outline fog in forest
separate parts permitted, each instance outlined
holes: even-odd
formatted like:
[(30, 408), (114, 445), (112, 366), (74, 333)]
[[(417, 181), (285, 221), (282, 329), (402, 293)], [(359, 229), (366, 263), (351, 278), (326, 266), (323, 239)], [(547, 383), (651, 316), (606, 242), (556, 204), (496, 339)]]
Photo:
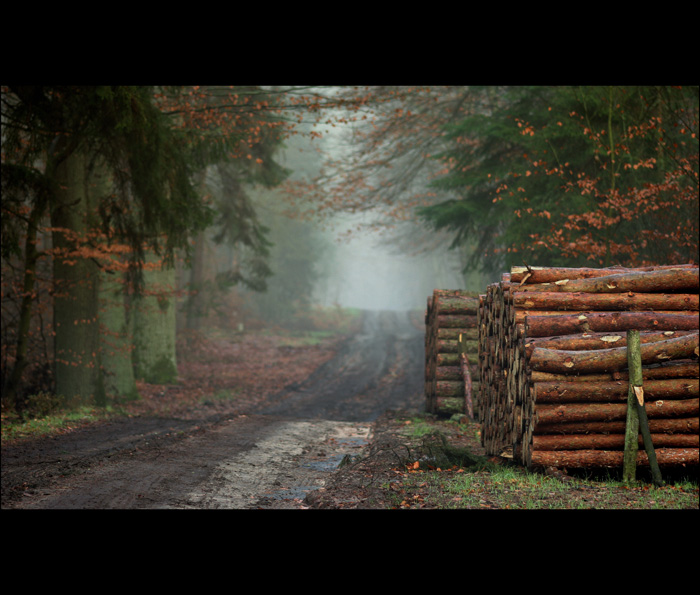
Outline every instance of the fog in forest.
[[(276, 302), (282, 307), (282, 302), (299, 298), (288, 291), (294, 283), (284, 279), (294, 277), (298, 280), (309, 274), (304, 270), (311, 263), (314, 277), (310, 295), (305, 296), (313, 305), (378, 310), (424, 310), (428, 298), (435, 288), (465, 289), (458, 251), (448, 249), (448, 242), (443, 241), (440, 248), (426, 251), (416, 239), (427, 231), (417, 221), (400, 223), (398, 229), (385, 226), (387, 220), (371, 206), (363, 214), (338, 213), (315, 223), (307, 222), (302, 226), (292, 218), (275, 224), (272, 219), (265, 219), (266, 211), (279, 211), (274, 199), (259, 202), (259, 214), (272, 229), (270, 239), (275, 245), (272, 251), (271, 266), (274, 274), (268, 281), (268, 290), (256, 299), (263, 301)], [(341, 132), (335, 132), (314, 141), (301, 137), (289, 140), (278, 161), (293, 172), (290, 178), (307, 182), (313, 179), (326, 158), (338, 159), (345, 150)], [(295, 241), (285, 237), (294, 232)], [(266, 307), (268, 313), (275, 311), (274, 307)], [(303, 243), (313, 243), (311, 250)], [(297, 282), (295, 292), (300, 289)]]
[[(315, 296), (318, 303), (325, 306), (335, 305), (372, 310), (404, 310), (423, 309), (434, 288), (461, 289), (465, 281), (460, 273), (456, 255), (448, 252), (423, 255), (402, 254), (383, 237), (376, 232), (358, 232), (347, 238), (343, 234), (352, 223), (336, 226), (336, 243), (331, 264), (325, 267), (324, 276), (318, 280)], [(353, 223), (357, 218), (345, 218)]]

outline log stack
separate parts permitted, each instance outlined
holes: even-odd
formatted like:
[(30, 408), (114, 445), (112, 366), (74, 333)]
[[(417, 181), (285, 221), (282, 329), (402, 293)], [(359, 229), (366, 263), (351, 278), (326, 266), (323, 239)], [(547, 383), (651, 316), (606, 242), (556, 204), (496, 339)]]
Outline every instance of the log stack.
[[(571, 269), (515, 267), (499, 283), (488, 287), (480, 320), (479, 363), (483, 381), (478, 400), (483, 411), (482, 440), (488, 454), (510, 456), (527, 467), (551, 466), (575, 468), (621, 466), (623, 455), (627, 392), (626, 330), (637, 329), (641, 334), (647, 411), (660, 466), (698, 464), (698, 265), (637, 269)], [(648, 464), (643, 449), (639, 450), (639, 464)]]
[(426, 411), (433, 413), (447, 413), (462, 412), (474, 417), (475, 413), (472, 398), (474, 391), (479, 389), (479, 375), (476, 366), (478, 354), (478, 339), (477, 316), (479, 305), (479, 293), (457, 290), (436, 289), (428, 299), (425, 320), (426, 327), (425, 344), (425, 381)]
[(478, 357), (478, 366), (481, 382), (476, 397), (477, 407), (480, 413), (478, 420), (481, 425), (481, 439), (487, 453), (508, 456), (512, 454), (509, 450), (513, 442), (513, 401), (508, 390), (508, 376), (512, 355), (511, 345), (515, 342), (515, 329), (509, 319), (510, 312), (507, 306), (508, 296), (507, 289), (510, 283), (510, 274), (504, 274), (500, 283), (495, 283), (487, 286), (478, 315), (479, 334)]

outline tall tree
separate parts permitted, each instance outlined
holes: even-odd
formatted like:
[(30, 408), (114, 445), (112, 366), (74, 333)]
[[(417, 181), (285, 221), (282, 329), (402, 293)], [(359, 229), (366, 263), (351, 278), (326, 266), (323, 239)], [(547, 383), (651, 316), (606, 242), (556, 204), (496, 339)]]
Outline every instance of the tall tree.
[[(153, 89), (144, 87), (3, 87), (3, 139), (6, 149), (3, 155), (3, 223), (11, 238), (26, 234), (25, 263), (25, 286), (30, 288), (36, 273), (37, 252), (29, 245), (42, 225), (52, 230), (55, 283), (55, 351), (57, 392), (68, 398), (96, 393), (96, 339), (99, 335), (96, 312), (80, 307), (93, 308), (100, 278), (91, 252), (116, 241), (128, 245), (132, 276), (137, 282), (145, 251), (149, 247), (169, 258), (186, 243), (189, 232), (206, 223), (209, 211), (193, 192), (189, 180), (189, 170), (181, 144), (153, 102)], [(16, 395), (26, 361), (25, 328), (19, 326), (14, 369), (6, 376), (5, 389), (9, 395)], [(116, 191), (98, 197), (89, 191), (91, 175), (97, 163), (104, 163), (112, 173)], [(31, 318), (32, 299), (26, 290), (19, 318)], [(12, 251), (3, 239), (3, 256)], [(79, 281), (74, 273), (80, 268), (82, 273)], [(80, 330), (80, 338), (72, 336)]]

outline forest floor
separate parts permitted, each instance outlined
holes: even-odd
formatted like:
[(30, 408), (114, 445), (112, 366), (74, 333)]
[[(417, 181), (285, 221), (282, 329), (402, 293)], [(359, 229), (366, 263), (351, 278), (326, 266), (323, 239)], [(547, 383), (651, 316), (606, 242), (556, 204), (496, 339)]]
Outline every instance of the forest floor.
[(479, 426), (462, 416), (444, 417), (424, 414), (424, 343), (421, 313), (365, 312), (352, 332), (315, 336), (308, 333), (270, 332), (194, 335), (180, 345), (180, 382), (165, 386), (139, 384), (141, 399), (125, 405), (119, 415), (87, 420), (50, 435), (9, 437), (3, 426), (2, 469), (2, 509), (362, 509), (459, 508), (478, 509), (537, 508), (698, 509), (698, 484), (684, 480), (656, 489), (643, 482), (632, 486), (571, 476), (556, 470), (530, 473), (496, 457), (486, 458), (479, 440)]

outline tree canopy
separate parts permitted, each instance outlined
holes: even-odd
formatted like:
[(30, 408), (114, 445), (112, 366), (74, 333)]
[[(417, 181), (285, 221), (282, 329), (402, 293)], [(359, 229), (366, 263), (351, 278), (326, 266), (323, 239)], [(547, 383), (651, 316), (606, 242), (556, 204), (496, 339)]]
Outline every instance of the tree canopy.
[(477, 240), (479, 248), (474, 254), (473, 265), (495, 260), (503, 267), (523, 263), (608, 266), (612, 265), (671, 264), (698, 260), (698, 87), (490, 87), (471, 90), (482, 98), (477, 109), (444, 128), (451, 146), (436, 157), (445, 164), (447, 171), (432, 186), (453, 194), (449, 200), (419, 210), (419, 215), (436, 228), (452, 231), (455, 246)]

